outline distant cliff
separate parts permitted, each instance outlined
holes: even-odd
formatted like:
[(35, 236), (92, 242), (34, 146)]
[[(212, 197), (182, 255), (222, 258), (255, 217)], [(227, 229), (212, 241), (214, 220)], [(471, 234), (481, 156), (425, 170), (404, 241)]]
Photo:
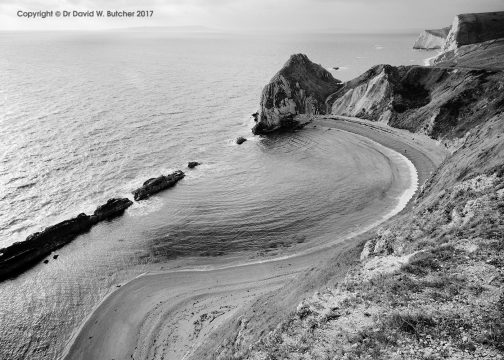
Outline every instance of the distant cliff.
[(264, 89), (261, 98), (259, 119), (253, 130), (253, 134), (262, 134), (275, 130), (292, 128), (297, 124), (293, 117), (299, 114), (323, 114), (325, 110), (324, 102), (327, 96), (335, 91), (341, 86), (341, 82), (333, 77), (329, 72), (321, 66), (310, 61), (305, 54), (297, 54), (292, 56)]
[(487, 13), (478, 13), (457, 15), (454, 20), (446, 41), (443, 47), (443, 51), (449, 51), (465, 45), (473, 44), (501, 38), (504, 38), (504, 12), (489, 12)]
[(426, 30), (421, 33), (416, 41), (413, 46), (414, 49), (424, 49), (428, 50), (435, 49), (441, 49), (444, 45), (446, 39), (450, 31), (451, 27), (444, 27), (446, 28), (430, 30)]

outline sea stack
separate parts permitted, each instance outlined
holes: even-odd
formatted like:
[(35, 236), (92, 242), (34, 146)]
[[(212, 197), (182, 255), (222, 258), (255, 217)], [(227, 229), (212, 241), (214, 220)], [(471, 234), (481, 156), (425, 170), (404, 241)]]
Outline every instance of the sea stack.
[(341, 88), (341, 82), (333, 77), (330, 72), (321, 66), (310, 61), (305, 54), (297, 54), (291, 56), (280, 71), (273, 77), (262, 93), (259, 118), (252, 131), (255, 134), (263, 134), (277, 130), (291, 130), (297, 128), (299, 124), (294, 117), (299, 114), (324, 114), (326, 110), (325, 103), (327, 96)]
[(425, 30), (421, 33), (413, 46), (414, 49), (421, 49), (426, 50), (441, 49), (443, 46), (450, 31), (451, 27), (444, 27), (446, 28), (439, 29)]

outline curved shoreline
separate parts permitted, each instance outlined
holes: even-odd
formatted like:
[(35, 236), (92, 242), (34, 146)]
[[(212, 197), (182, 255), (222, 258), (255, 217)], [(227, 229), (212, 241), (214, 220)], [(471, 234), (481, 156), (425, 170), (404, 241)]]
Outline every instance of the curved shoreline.
[[(342, 122), (335, 122), (333, 118), (318, 117), (315, 123), (350, 132), (370, 139), (396, 153), (405, 161), (410, 171), (410, 186), (402, 195), (397, 205), (378, 221), (355, 233), (350, 234), (338, 244), (328, 243), (319, 248), (315, 247), (303, 252), (259, 261), (221, 266), (192, 268), (144, 274), (131, 280), (118, 289), (109, 293), (93, 310), (71, 338), (61, 357), (67, 359), (103, 358), (120, 358), (135, 354), (135, 358), (152, 357), (152, 348), (157, 340), (162, 340), (164, 331), (161, 326), (170, 328), (171, 333), (181, 333), (182, 341), (163, 353), (175, 357), (187, 354), (205, 339), (204, 334), (194, 339), (185, 330), (178, 327), (177, 315), (191, 308), (190, 301), (203, 297), (210, 302), (226, 294), (231, 309), (209, 325), (208, 333), (249, 303), (248, 298), (255, 299), (260, 295), (279, 287), (292, 277), (310, 267), (316, 262), (343, 247), (349, 240), (365, 233), (399, 213), (411, 203), (411, 199), (418, 190), (418, 180), (425, 181), (426, 177), (438, 164), (433, 155), (437, 150), (416, 148), (398, 140), (400, 146), (406, 146), (410, 151), (407, 157), (403, 155), (386, 140), (377, 141), (376, 136), (385, 136), (399, 137), (398, 132), (390, 136), (391, 128), (384, 128), (389, 134), (377, 133), (370, 137), (370, 127), (361, 128), (361, 123), (346, 119)], [(142, 334), (143, 347), (137, 342), (137, 333), (145, 333), (147, 328), (161, 329), (156, 333)], [(152, 313), (158, 310), (158, 306), (161, 320), (156, 320)], [(129, 315), (129, 321), (116, 314), (120, 313)], [(414, 152), (424, 153), (424, 159)], [(136, 313), (131, 315), (131, 308), (136, 308)], [(212, 305), (208, 305), (206, 309), (210, 312)], [(403, 135), (414, 136), (406, 131)], [(188, 344), (192, 344), (191, 349), (187, 349)], [(99, 340), (91, 341), (95, 337)]]

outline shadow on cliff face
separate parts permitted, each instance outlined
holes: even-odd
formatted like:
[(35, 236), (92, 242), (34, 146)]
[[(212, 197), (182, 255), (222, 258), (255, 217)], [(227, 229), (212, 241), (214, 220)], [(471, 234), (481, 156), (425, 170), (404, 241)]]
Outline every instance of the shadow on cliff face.
[(406, 129), (413, 132), (422, 132), (436, 139), (452, 139), (460, 137), (486, 119), (502, 111), (504, 102), (503, 83), (504, 73), (499, 71), (412, 66), (408, 67), (394, 67), (387, 65), (379, 65), (357, 78), (344, 84), (340, 90), (328, 97), (327, 105), (332, 114), (359, 117), (375, 121), (386, 121), (390, 126)]

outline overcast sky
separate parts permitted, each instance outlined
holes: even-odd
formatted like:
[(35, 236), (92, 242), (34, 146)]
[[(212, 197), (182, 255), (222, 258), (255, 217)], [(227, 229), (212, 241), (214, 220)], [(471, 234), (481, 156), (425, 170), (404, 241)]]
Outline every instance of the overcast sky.
[[(462, 13), (504, 10), (504, 0), (106, 0), (0, 0), (0, 30), (63, 29), (96, 29), (141, 26), (203, 26), (220, 30), (269, 31), (322, 31), (326, 30), (339, 31), (392, 31), (442, 27), (450, 24), (454, 15)], [(154, 16), (148, 19), (74, 18), (65, 18), (28, 19), (17, 17), (17, 11), (60, 10), (135, 10), (137, 9), (154, 10)]]

